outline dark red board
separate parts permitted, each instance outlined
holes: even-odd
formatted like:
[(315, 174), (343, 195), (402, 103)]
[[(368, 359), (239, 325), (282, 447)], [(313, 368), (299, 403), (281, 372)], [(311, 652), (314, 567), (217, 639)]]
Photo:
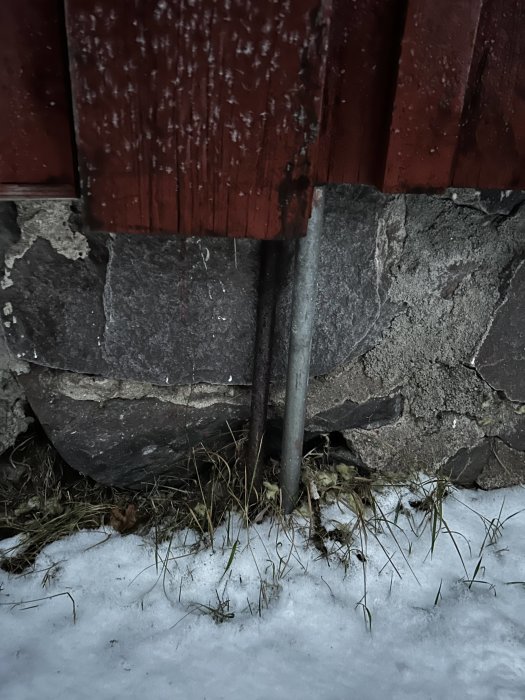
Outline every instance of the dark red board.
[(461, 134), (452, 182), (455, 186), (504, 189), (525, 189), (525, 0), (484, 0), (463, 115)]
[(452, 171), (460, 130), (461, 118), (475, 43), (482, 0), (409, 0), (399, 68), (383, 187), (388, 191), (404, 191), (415, 189), (435, 190), (445, 188), (451, 184)]
[(323, 115), (317, 171), (317, 182), (357, 183), (382, 186), (402, 34), (407, 0), (335, 0), (330, 32), (323, 110)]
[(37, 197), (72, 197), (76, 194), (72, 141), (71, 121), (62, 2), (58, 0), (0, 0), (0, 198)]
[(69, 48), (76, 115), (76, 129), (80, 174), (89, 228), (125, 232), (170, 232), (188, 235), (222, 235), (268, 239), (304, 235), (310, 207), (314, 147), (318, 130), (327, 43), (329, 0), (223, 0), (217, 3), (206, 0), (66, 0)]

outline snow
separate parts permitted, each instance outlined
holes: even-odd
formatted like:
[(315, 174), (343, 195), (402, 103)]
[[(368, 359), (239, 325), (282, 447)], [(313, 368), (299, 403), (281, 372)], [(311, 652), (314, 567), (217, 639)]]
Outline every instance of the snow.
[[(295, 525), (267, 521), (246, 529), (236, 514), (215, 531), (211, 548), (193, 531), (180, 532), (156, 551), (152, 540), (132, 535), (123, 537), (112, 531), (84, 531), (50, 545), (39, 556), (33, 571), (17, 577), (0, 572), (1, 619), (0, 659), (1, 697), (11, 700), (48, 699), (179, 698), (195, 700), (291, 698), (377, 700), (439, 699), (515, 700), (525, 697), (525, 565), (523, 541), (525, 494), (521, 487), (490, 492), (456, 491), (443, 502), (443, 524), (431, 553), (431, 521), (421, 511), (395, 513), (399, 494), (387, 490), (377, 500), (389, 524), (355, 539), (350, 549), (332, 541), (325, 542), (331, 553), (327, 560), (308, 541), (307, 521), (296, 515)], [(325, 527), (353, 521), (351, 511), (333, 505), (323, 508)], [(372, 618), (370, 631), (361, 605), (365, 602)], [(502, 523), (497, 542), (486, 536)], [(222, 600), (222, 623), (213, 619)], [(411, 497), (407, 490), (402, 494), (405, 505)], [(1, 543), (4, 549), (14, 544), (12, 540)]]

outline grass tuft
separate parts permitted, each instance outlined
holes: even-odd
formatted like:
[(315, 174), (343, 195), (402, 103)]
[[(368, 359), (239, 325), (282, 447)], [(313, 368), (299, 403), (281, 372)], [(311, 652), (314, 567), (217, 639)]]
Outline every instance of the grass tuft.
[[(0, 483), (0, 536), (19, 536), (0, 564), (8, 572), (20, 574), (33, 565), (40, 551), (49, 543), (85, 528), (106, 528), (107, 537), (134, 532), (148, 536), (154, 547), (155, 586), (161, 584), (168, 599), (175, 575), (180, 576), (177, 601), (181, 603), (183, 581), (193, 577), (193, 570), (183, 571), (183, 559), (209, 547), (223, 557), (216, 584), (216, 598), (204, 603), (189, 601), (186, 613), (209, 615), (217, 624), (233, 619), (237, 612), (260, 616), (278, 597), (286, 579), (298, 573), (308, 573), (300, 552), (306, 546), (313, 547), (328, 566), (342, 566), (345, 575), (356, 565), (363, 576), (355, 609), (361, 610), (366, 628), (372, 630), (373, 608), (367, 585), (370, 570), (382, 574), (385, 568), (392, 581), (408, 572), (419, 582), (411, 564), (412, 546), (424, 533), (429, 546), (427, 557), (431, 558), (441, 540), (451, 542), (464, 570), (460, 583), (474, 592), (484, 585), (495, 592), (494, 586), (484, 579), (483, 551), (500, 541), (505, 524), (522, 511), (504, 517), (504, 501), (495, 517), (489, 519), (462, 503), (482, 520), (485, 536), (471, 574), (466, 565), (472, 558), (471, 545), (462, 534), (451, 530), (444, 514), (444, 503), (448, 497), (459, 502), (456, 489), (447, 478), (382, 474), (339, 461), (327, 441), (323, 449), (312, 450), (304, 457), (302, 491), (298, 506), (290, 516), (283, 515), (278, 480), (279, 462), (268, 460), (258, 492), (247, 482), (244, 459), (246, 435), (231, 433), (231, 443), (218, 452), (201, 445), (190, 452), (187, 480), (161, 479), (138, 490), (107, 488), (71, 471), (48, 443), (36, 434), (23, 442), (11, 453), (11, 464), (23, 474), (19, 484)], [(232, 610), (227, 588), (234, 578), (238, 556), (250, 551), (259, 581), (258, 594)], [(42, 586), (48, 588), (59, 570), (61, 562), (55, 562), (43, 573)], [(267, 519), (272, 538), (264, 541), (256, 525)], [(443, 600), (446, 587), (441, 580), (433, 599), (435, 607)], [(256, 556), (254, 542), (263, 544), (264, 556)], [(373, 561), (369, 561), (368, 542), (375, 542)], [(57, 596), (49, 596), (26, 603), (36, 604)], [(519, 580), (506, 585), (525, 585)]]

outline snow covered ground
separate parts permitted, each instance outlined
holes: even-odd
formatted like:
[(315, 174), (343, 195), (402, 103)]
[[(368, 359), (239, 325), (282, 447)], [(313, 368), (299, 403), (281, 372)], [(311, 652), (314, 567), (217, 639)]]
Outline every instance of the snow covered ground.
[[(456, 491), (443, 502), (444, 519), (431, 556), (432, 529), (429, 517), (419, 537), (413, 531), (426, 515), (407, 506), (393, 525), (398, 497), (392, 490), (377, 500), (391, 525), (382, 524), (383, 533), (369, 531), (365, 543), (357, 533), (351, 547), (327, 540), (331, 554), (327, 560), (307, 540), (307, 527), (264, 523), (246, 530), (235, 517), (216, 530), (213, 547), (204, 547), (194, 532), (184, 531), (156, 551), (152, 542), (133, 535), (123, 537), (112, 531), (85, 531), (50, 545), (39, 555), (33, 572), (19, 578), (0, 572), (0, 695), (4, 700), (177, 698), (194, 700), (294, 698), (327, 700), (432, 699), (522, 700), (525, 696), (525, 512), (500, 522), (525, 507), (525, 490), (517, 488), (492, 492)], [(334, 505), (323, 508), (326, 528), (352, 520), (353, 514)], [(159, 556), (169, 559), (164, 567)]]

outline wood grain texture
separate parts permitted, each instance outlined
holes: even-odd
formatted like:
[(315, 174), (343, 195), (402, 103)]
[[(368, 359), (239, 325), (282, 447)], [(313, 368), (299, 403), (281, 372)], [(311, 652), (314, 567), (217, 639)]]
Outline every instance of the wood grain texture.
[(401, 43), (407, 0), (334, 0), (327, 62), (322, 124), (316, 180), (321, 183), (357, 183), (382, 186), (385, 161)]
[(432, 190), (445, 188), (451, 184), (452, 172), (461, 126), (461, 120), (480, 15), (482, 0), (409, 0), (400, 61), (383, 186), (386, 191)]
[(72, 197), (75, 193), (75, 174), (72, 146), (72, 132), (62, 7), (61, 0), (1, 0), (0, 5), (0, 196), (7, 197), (13, 192), (21, 192), (25, 186), (26, 192), (54, 192), (54, 196)]
[(525, 189), (525, 0), (485, 0), (481, 15), (477, 41), (472, 63), (462, 122), (461, 132), (452, 182), (453, 186), (504, 189)]
[(63, 184), (39, 185), (41, 184), (28, 185), (8, 184), (0, 183), (0, 200), (43, 199), (72, 199), (77, 197), (77, 192), (74, 185)]
[(310, 208), (312, 170), (323, 86), (330, 0), (84, 0), (66, 0), (69, 48), (76, 112), (76, 128), (80, 170), (88, 226), (93, 229), (128, 232), (168, 232), (189, 235), (222, 235), (268, 239), (304, 235)]

